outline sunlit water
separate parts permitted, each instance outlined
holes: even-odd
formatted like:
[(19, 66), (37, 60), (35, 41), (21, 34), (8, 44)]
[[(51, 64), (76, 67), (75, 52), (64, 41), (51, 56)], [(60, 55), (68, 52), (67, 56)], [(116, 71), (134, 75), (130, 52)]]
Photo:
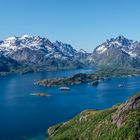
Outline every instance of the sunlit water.
[[(85, 73), (91, 72), (91, 69), (80, 69), (78, 70), (61, 71), (49, 72), (43, 72), (31, 73), (23, 75), (11, 75), (4, 77), (0, 77), (0, 140), (22, 140), (26, 136), (32, 136), (46, 132), (48, 127), (61, 122), (69, 120), (80, 112), (86, 109), (104, 109), (110, 107), (115, 104), (122, 102), (132, 95), (140, 90), (140, 77), (124, 78), (116, 78), (109, 81), (102, 82), (96, 87), (91, 86), (86, 84), (71, 86), (70, 85), (71, 91), (67, 92), (60, 92), (58, 87), (45, 87), (34, 85), (35, 81), (46, 78), (63, 77), (72, 75), (80, 72)], [(47, 97), (40, 97), (30, 96), (30, 93), (36, 93), (41, 92), (51, 94), (51, 96)], [(120, 83), (124, 85), (123, 87), (117, 88)]]

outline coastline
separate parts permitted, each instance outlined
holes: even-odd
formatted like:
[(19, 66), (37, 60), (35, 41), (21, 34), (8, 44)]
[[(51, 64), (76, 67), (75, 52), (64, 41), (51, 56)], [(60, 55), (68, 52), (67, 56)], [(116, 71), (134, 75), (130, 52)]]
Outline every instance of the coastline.
[(131, 77), (140, 76), (140, 69), (128, 68), (102, 68), (104, 69), (97, 70), (93, 73), (89, 74), (83, 73), (76, 74), (70, 77), (59, 78), (51, 79), (46, 79), (40, 80), (34, 83), (35, 84), (42, 86), (50, 87), (57, 86), (61, 86), (78, 85), (84, 83), (88, 83), (93, 86), (97, 86), (100, 82), (101, 81), (108, 81), (112, 79), (113, 78), (122, 78)]

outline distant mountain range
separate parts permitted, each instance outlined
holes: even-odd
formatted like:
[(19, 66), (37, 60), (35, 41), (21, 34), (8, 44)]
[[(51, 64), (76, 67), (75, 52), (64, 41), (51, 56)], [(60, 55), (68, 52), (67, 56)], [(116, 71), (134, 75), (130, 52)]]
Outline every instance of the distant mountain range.
[[(78, 51), (74, 49), (71, 45), (63, 43), (58, 41), (54, 42), (54, 43), (47, 39), (48, 38), (30, 36), (28, 35), (22, 35), (24, 36), (16, 37), (16, 36), (8, 38), (2, 41), (0, 41), (0, 53), (2, 57), (1, 58), (0, 64), (1, 68), (4, 67), (8, 67), (7, 71), (9, 69), (9, 65), (25, 65), (34, 65), (48, 68), (49, 67), (64, 68), (81, 67), (85, 65), (86, 64), (87, 66), (86, 59), (89, 54), (86, 51), (82, 50), (82, 49)], [(7, 61), (4, 65), (3, 63), (3, 58), (6, 62)]]
[(112, 66), (129, 67), (139, 67), (140, 65), (140, 42), (131, 40), (128, 39), (123, 36), (119, 36), (116, 38), (112, 38), (109, 40), (107, 40), (103, 43), (94, 49), (94, 52), (92, 54), (91, 59), (95, 66)]
[(92, 53), (88, 53), (84, 50), (82, 49), (78, 51), (71, 46), (70, 44), (66, 44), (58, 41), (54, 42), (52, 42), (48, 39), (43, 37), (35, 36), (24, 35), (19, 37), (13, 36), (15, 37), (10, 37), (2, 41), (0, 41), (0, 71), (8, 71), (12, 68), (17, 67), (15, 66), (30, 65), (45, 67), (46, 69), (50, 67), (63, 68), (75, 68), (87, 66), (106, 66), (135, 67), (139, 67), (140, 65), (140, 42), (131, 40), (128, 39), (123, 36), (119, 36), (116, 38), (111, 38), (110, 40), (106, 40), (105, 42), (100, 45), (96, 47)]

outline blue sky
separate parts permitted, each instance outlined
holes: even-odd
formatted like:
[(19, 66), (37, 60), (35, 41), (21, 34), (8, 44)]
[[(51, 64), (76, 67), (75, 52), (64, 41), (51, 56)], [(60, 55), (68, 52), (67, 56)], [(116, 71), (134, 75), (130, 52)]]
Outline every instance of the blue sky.
[(83, 48), (88, 51), (92, 51), (94, 47), (95, 47), (104, 41), (108, 38), (115, 37), (119, 35), (123, 35), (131, 39), (140, 41), (140, 0), (0, 0), (0, 39), (3, 39), (7, 37), (15, 35), (18, 36), (24, 34), (44, 36), (48, 38), (52, 41), (58, 40), (64, 42), (71, 44), (77, 49)]

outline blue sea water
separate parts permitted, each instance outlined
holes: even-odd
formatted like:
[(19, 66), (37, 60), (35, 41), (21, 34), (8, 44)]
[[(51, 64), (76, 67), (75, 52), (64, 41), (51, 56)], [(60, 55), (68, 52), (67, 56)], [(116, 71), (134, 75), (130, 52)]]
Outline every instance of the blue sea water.
[[(70, 76), (74, 74), (82, 72), (83, 73), (88, 73), (94, 71), (94, 69), (89, 69), (85, 69), (71, 70), (64, 71), (44, 72), (29, 73), (24, 75), (19, 74), (6, 76), (4, 77), (0, 77), (0, 140), (21, 140), (29, 136), (33, 136), (41, 133), (45, 133), (48, 127), (61, 122), (66, 121), (70, 119), (82, 111), (86, 109), (103, 109), (108, 108), (118, 103), (125, 101), (129, 97), (139, 91), (140, 91), (140, 77), (122, 78), (115, 78), (110, 81), (106, 81), (102, 82), (96, 87), (91, 86), (87, 84), (85, 84), (70, 86), (71, 90), (67, 92), (61, 92), (58, 87), (44, 87), (33, 84), (38, 80), (48, 78), (61, 77)], [(51, 94), (51, 96), (47, 97), (40, 97), (30, 96), (30, 93), (36, 93), (41, 92)], [(118, 84), (120, 84), (121, 83), (125, 86), (118, 88)]]

